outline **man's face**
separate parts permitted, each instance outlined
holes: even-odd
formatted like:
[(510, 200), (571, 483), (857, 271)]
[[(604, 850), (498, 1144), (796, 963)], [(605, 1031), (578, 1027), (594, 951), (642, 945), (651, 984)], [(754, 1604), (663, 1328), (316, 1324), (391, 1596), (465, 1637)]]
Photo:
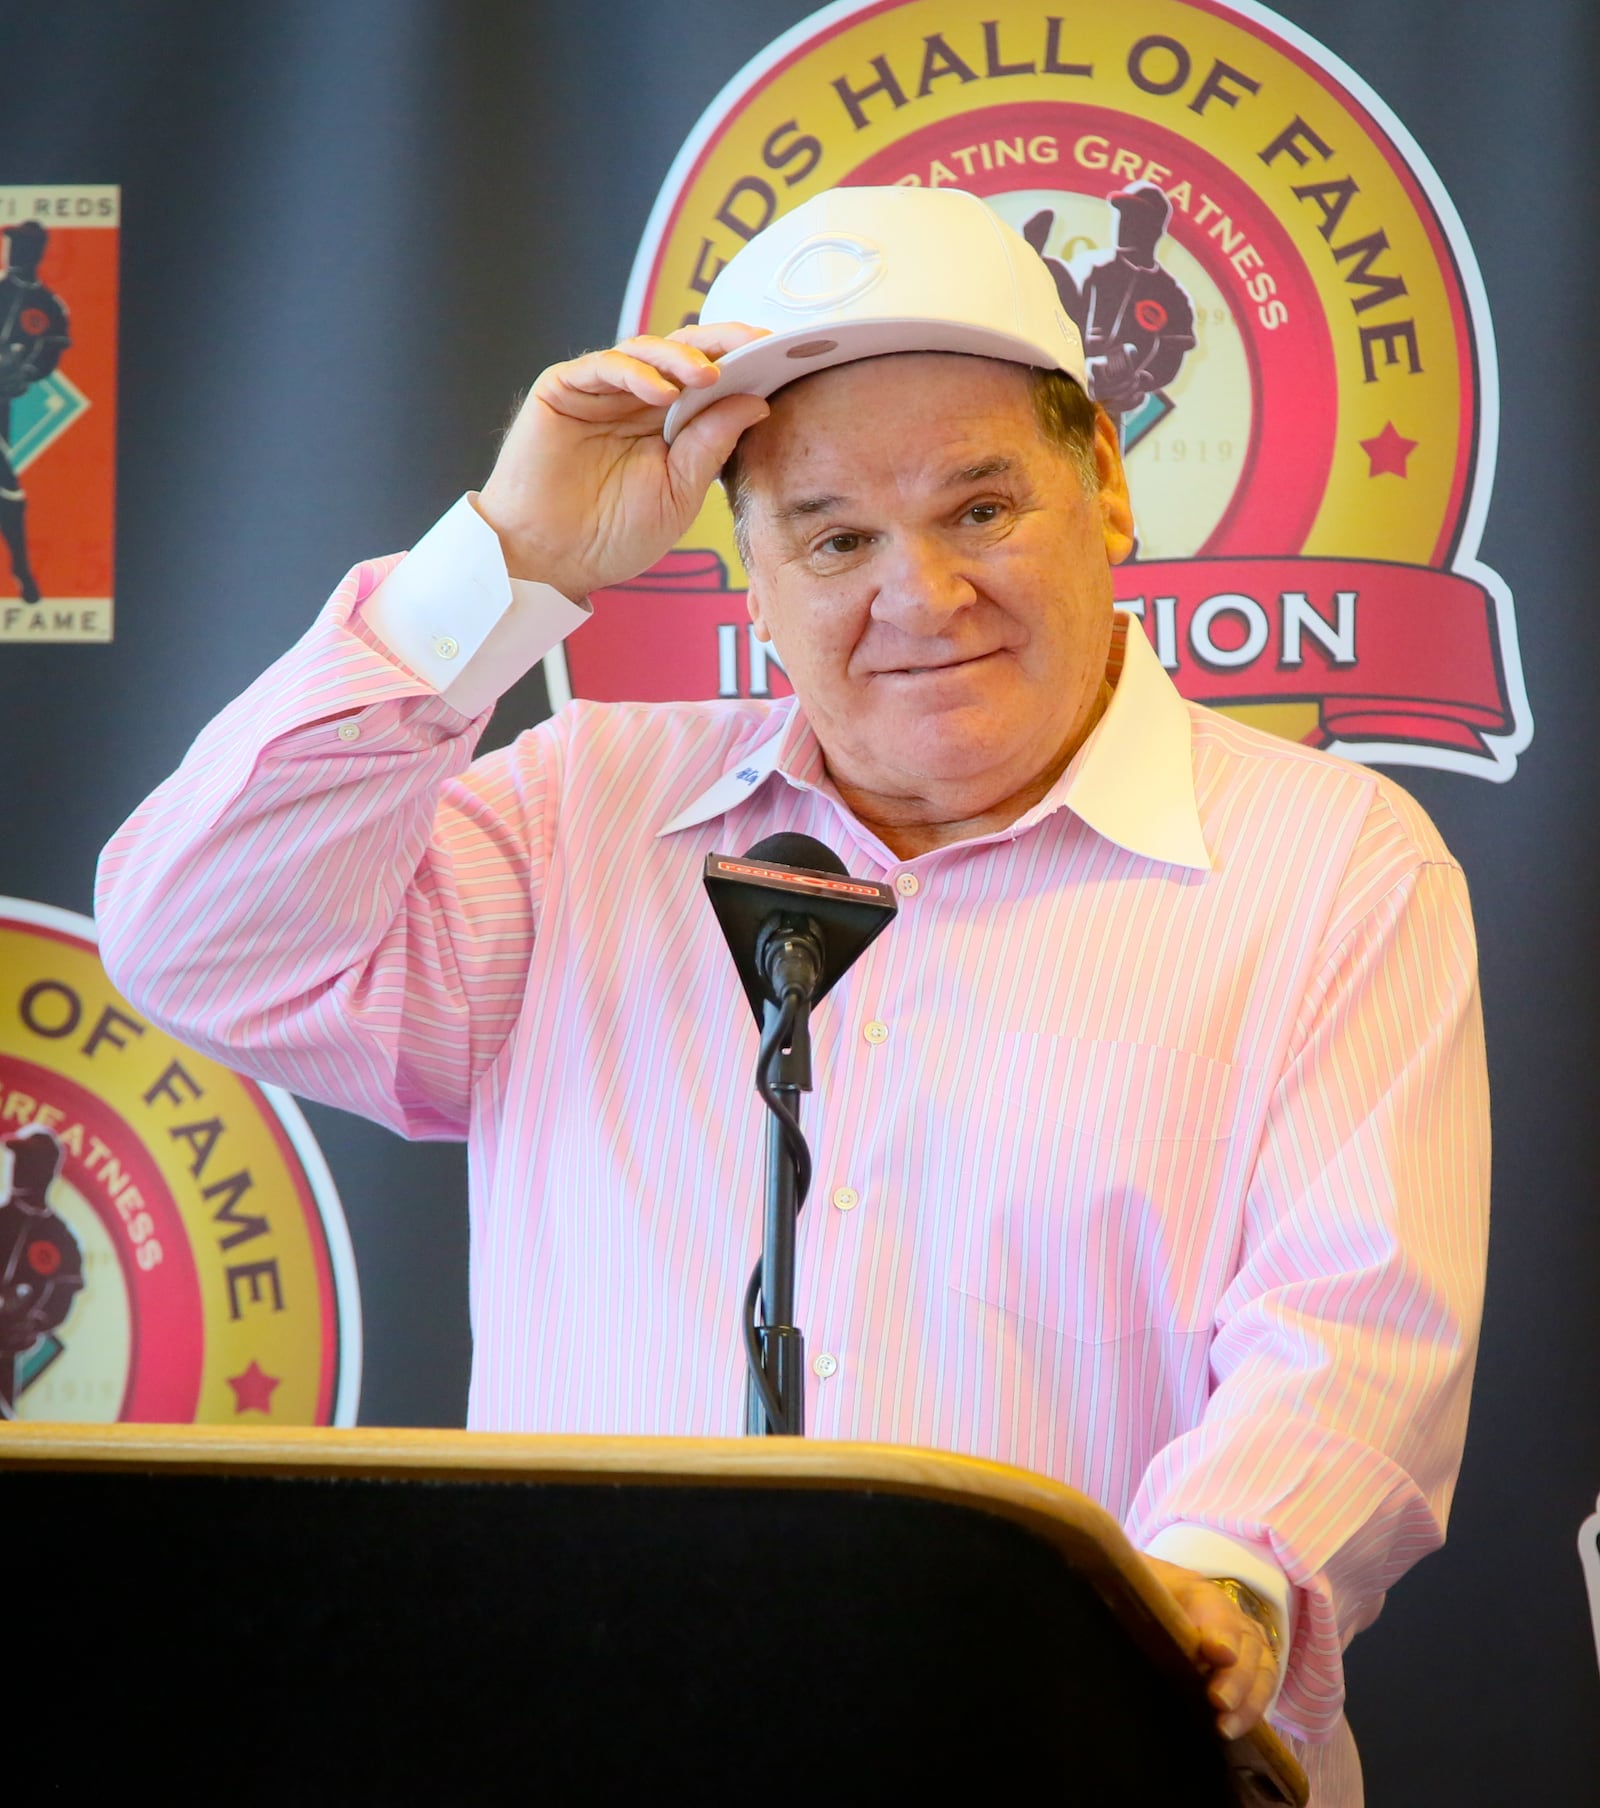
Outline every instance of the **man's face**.
[(748, 504), (750, 611), (758, 633), (772, 640), (841, 787), (871, 799), (904, 801), (919, 820), (957, 821), (995, 809), (1062, 764), (1096, 717), (1111, 629), (1111, 562), (1128, 552), (1131, 523), (1113, 431), (1101, 421), (1099, 492), (1087, 494), (1072, 457), (1041, 436), (1022, 367), (983, 358), (920, 352), (861, 361), (816, 374), (775, 394), (770, 416), (746, 433), (739, 446)]

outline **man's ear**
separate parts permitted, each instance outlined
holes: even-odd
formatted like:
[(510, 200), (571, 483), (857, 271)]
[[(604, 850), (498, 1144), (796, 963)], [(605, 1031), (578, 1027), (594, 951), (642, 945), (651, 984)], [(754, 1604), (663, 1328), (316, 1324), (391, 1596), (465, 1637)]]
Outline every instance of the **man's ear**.
[(772, 638), (770, 630), (765, 622), (763, 609), (756, 583), (753, 577), (748, 579), (747, 598), (747, 607), (755, 636), (761, 642), (770, 643)]
[(1113, 566), (1129, 558), (1134, 546), (1134, 521), (1127, 481), (1120, 450), (1118, 428), (1109, 414), (1097, 405), (1096, 412), (1094, 451), (1099, 482), (1098, 499), (1108, 560)]

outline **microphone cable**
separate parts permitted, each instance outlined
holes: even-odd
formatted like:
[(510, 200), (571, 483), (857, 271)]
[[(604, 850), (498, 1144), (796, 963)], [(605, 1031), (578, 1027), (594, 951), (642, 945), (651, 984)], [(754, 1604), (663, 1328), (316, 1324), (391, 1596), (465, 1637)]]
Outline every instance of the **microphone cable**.
[[(812, 1157), (797, 1116), (777, 1091), (772, 1077), (786, 1043), (793, 1031), (803, 996), (796, 986), (787, 989), (770, 1027), (763, 1033), (757, 1059), (756, 1088), (768, 1110), (779, 1122), (783, 1142), (795, 1169), (795, 1213), (797, 1219), (807, 1197), (812, 1177)], [(744, 1336), (748, 1370), (770, 1424), (775, 1427), (781, 1420), (781, 1405), (764, 1368), (758, 1332), (765, 1322), (765, 1302), (759, 1297), (763, 1259), (758, 1257), (746, 1290), (744, 1305)]]

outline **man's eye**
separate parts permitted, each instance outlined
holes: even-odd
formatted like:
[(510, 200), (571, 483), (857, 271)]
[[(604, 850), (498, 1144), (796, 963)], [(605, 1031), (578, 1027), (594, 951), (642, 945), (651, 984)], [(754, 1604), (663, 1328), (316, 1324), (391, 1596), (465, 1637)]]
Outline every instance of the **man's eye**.
[(984, 525), (990, 524), (997, 519), (1001, 511), (1001, 505), (996, 502), (981, 502), (970, 505), (967, 515), (975, 524)]
[(859, 533), (841, 532), (826, 537), (820, 544), (819, 550), (836, 555), (846, 555), (858, 550), (865, 537)]

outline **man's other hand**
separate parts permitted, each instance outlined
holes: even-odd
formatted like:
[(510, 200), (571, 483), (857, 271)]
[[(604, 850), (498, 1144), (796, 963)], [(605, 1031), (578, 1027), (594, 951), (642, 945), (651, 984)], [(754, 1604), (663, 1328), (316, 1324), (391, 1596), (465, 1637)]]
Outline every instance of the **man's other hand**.
[(500, 537), (511, 576), (550, 583), (575, 600), (647, 569), (669, 550), (694, 519), (711, 484), (742, 433), (769, 413), (762, 398), (736, 394), (712, 404), (685, 426), (669, 449), (661, 435), (667, 411), (684, 388), (705, 388), (716, 381), (716, 358), (763, 335), (757, 328), (725, 324), (683, 327), (664, 337), (644, 335), (551, 367), (538, 377), (509, 430), (477, 508)]
[(1144, 1561), (1180, 1606), (1200, 1639), (1193, 1657), (1197, 1666), (1208, 1678), (1208, 1696), (1217, 1713), (1217, 1726), (1222, 1736), (1231, 1740), (1244, 1736), (1261, 1720), (1277, 1681), (1277, 1663), (1264, 1631), (1211, 1581), (1192, 1570), (1148, 1556)]

